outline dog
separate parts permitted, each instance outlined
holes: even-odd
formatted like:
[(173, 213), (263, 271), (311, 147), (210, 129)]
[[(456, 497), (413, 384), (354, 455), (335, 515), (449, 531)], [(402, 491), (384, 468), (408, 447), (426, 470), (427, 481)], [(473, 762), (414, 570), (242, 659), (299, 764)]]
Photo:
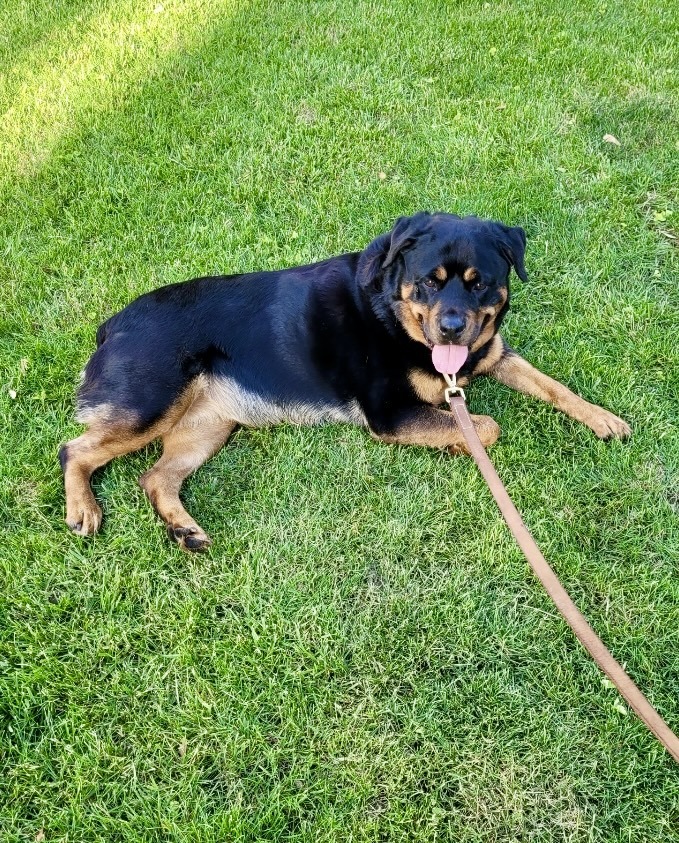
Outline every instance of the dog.
[[(464, 440), (449, 411), (441, 409), (446, 384), (431, 362), (433, 347), (451, 345), (465, 347), (468, 353), (457, 380), (462, 387), (478, 375), (487, 375), (526, 394), (545, 401), (592, 429), (600, 439), (629, 436), (630, 426), (610, 412), (588, 402), (529, 364), (505, 343), (498, 332), (510, 305), (509, 275), (512, 269), (525, 282), (525, 230), (471, 216), (422, 212), (398, 219), (390, 231), (375, 238), (363, 252), (349, 253), (309, 265), (280, 270), (228, 276), (202, 277), (145, 293), (99, 327), (96, 337), (97, 349), (87, 363), (78, 395), (77, 420), (89, 428), (59, 450), (66, 492), (66, 523), (76, 534), (91, 535), (99, 529), (103, 515), (90, 486), (91, 473), (114, 458), (141, 448), (156, 438), (163, 438), (163, 456), (138, 480), (173, 540), (188, 551), (202, 550), (210, 544), (208, 536), (184, 508), (178, 495), (183, 481), (224, 445), (237, 425), (257, 427), (285, 422), (304, 425), (341, 421), (361, 425), (380, 441), (466, 452)], [(498, 424), (486, 415), (471, 417), (484, 447), (492, 445), (501, 433)]]

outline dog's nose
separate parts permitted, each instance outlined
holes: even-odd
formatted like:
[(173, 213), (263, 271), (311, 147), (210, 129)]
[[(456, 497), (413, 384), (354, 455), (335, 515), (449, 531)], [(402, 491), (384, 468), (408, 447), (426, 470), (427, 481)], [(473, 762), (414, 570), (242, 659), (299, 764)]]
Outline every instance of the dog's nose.
[(443, 314), (440, 318), (440, 330), (443, 337), (450, 340), (458, 338), (464, 329), (465, 325), (465, 319), (463, 315), (456, 311), (450, 311)]

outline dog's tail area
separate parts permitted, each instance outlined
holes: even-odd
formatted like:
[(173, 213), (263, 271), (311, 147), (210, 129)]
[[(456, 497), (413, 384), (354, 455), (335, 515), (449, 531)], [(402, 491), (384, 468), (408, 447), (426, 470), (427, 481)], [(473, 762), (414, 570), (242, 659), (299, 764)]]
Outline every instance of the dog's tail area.
[(98, 348), (115, 333), (115, 326), (120, 324), (123, 320), (120, 319), (121, 315), (125, 313), (127, 309), (114, 314), (99, 326), (96, 333), (96, 346)]
[(107, 320), (98, 327), (96, 334), (96, 345), (98, 349), (103, 343), (106, 339), (108, 335), (111, 319)]

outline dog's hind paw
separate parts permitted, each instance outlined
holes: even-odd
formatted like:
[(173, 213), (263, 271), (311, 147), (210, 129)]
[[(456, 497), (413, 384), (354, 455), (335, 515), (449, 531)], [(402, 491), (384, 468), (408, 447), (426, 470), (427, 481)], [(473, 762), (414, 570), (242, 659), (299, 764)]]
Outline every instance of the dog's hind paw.
[(75, 504), (69, 503), (67, 510), (66, 521), (67, 526), (76, 534), (82, 536), (88, 536), (92, 535), (98, 531), (102, 521), (102, 510), (93, 498), (91, 502), (82, 502)]
[(188, 526), (168, 525), (167, 530), (169, 538), (176, 543), (183, 549), (192, 552), (198, 552), (206, 550), (212, 543), (210, 539), (202, 529), (196, 526)]

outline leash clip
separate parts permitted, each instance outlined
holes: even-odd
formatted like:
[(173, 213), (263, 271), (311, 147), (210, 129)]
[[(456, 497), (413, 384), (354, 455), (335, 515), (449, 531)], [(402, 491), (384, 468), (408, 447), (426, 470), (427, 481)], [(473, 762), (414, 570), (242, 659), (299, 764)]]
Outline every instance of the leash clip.
[(445, 399), (449, 404), (454, 395), (459, 395), (466, 403), (466, 397), (463, 389), (456, 384), (456, 374), (451, 375), (446, 372), (442, 373), (444, 378), (448, 384), (448, 388), (445, 389), (444, 394)]

